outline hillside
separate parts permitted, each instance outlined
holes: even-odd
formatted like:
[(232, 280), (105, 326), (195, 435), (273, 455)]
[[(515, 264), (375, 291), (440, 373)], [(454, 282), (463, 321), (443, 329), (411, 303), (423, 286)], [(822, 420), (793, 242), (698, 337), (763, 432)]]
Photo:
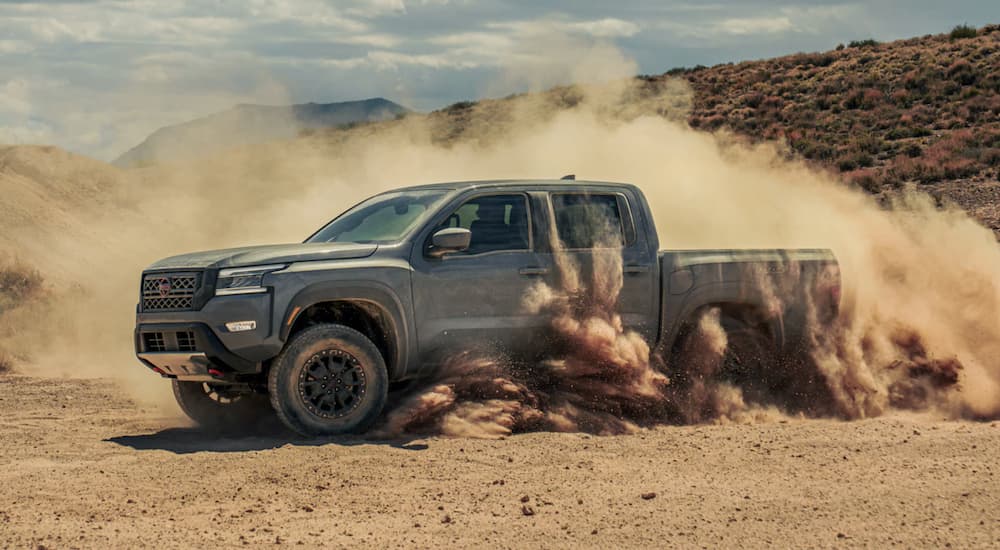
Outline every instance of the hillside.
[(393, 118), (408, 112), (407, 108), (382, 98), (374, 98), (365, 100), (323, 104), (311, 103), (286, 106), (275, 106), (243, 104), (223, 112), (157, 130), (141, 143), (116, 159), (113, 164), (122, 167), (140, 166), (158, 162), (188, 160), (209, 155), (220, 150), (236, 146), (292, 138), (302, 132), (321, 128), (338, 127)]
[[(692, 127), (708, 130), (727, 129), (755, 140), (784, 139), (796, 154), (839, 173), (873, 193), (911, 181), (943, 192), (973, 212), (981, 207), (981, 201), (1000, 199), (993, 182), (1000, 178), (1000, 25), (989, 26), (976, 30), (958, 28), (955, 32), (880, 44), (865, 40), (824, 53), (803, 53), (767, 60), (671, 71), (660, 77), (677, 76), (687, 79), (696, 91), (689, 122)], [(994, 229), (1000, 227), (995, 215), (981, 212)]]
[(78, 231), (93, 221), (93, 216), (101, 211), (120, 209), (128, 200), (126, 196), (129, 190), (126, 173), (105, 163), (51, 146), (0, 146), (0, 255), (7, 248), (24, 248), (25, 244), (66, 231)]

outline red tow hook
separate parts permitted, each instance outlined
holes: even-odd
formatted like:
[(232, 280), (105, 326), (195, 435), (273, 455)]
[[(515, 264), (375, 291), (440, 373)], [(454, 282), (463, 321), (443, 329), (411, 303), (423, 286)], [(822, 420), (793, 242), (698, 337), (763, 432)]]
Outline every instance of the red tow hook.
[(206, 372), (212, 376), (216, 378), (220, 378), (224, 377), (224, 373), (217, 369), (211, 368)]
[(151, 369), (162, 376), (167, 376), (166, 372), (159, 368), (160, 367), (152, 366)]

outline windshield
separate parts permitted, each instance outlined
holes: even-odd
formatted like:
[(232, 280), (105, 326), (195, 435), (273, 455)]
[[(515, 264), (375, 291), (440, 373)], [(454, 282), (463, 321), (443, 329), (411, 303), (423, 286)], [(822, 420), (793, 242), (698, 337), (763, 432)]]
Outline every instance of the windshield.
[(388, 243), (398, 241), (410, 231), (446, 194), (446, 190), (427, 190), (423, 191), (404, 191), (381, 194), (364, 201), (336, 218), (305, 242), (314, 242)]

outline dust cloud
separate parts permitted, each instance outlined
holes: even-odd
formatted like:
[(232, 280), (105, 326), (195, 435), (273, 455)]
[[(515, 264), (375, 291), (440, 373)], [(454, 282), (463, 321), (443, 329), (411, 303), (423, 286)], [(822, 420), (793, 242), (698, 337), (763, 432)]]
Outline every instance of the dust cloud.
[(524, 309), (531, 314), (542, 313), (551, 319), (553, 337), (561, 350), (552, 358), (538, 363), (512, 360), (481, 350), (469, 350), (448, 359), (440, 373), (428, 387), (419, 389), (389, 413), (379, 435), (396, 436), (406, 433), (438, 433), (451, 436), (496, 437), (530, 430), (577, 431), (604, 434), (629, 433), (666, 417), (664, 397), (669, 380), (651, 361), (650, 347), (640, 334), (625, 328), (615, 308), (623, 282), (621, 253), (614, 247), (595, 249), (592, 269), (581, 269), (566, 253), (555, 254), (560, 283), (554, 287), (539, 281), (530, 289), (523, 302)]
[[(34, 343), (32, 372), (112, 377), (144, 402), (169, 403), (169, 385), (137, 364), (131, 352), (131, 330), (141, 268), (162, 256), (199, 249), (301, 240), (330, 218), (369, 195), (392, 188), (436, 181), (513, 178), (552, 178), (575, 172), (581, 179), (634, 182), (648, 195), (664, 248), (820, 247), (833, 249), (841, 263), (845, 304), (834, 330), (814, 331), (809, 355), (824, 391), (832, 395), (830, 414), (853, 419), (881, 414), (895, 406), (934, 407), (953, 417), (994, 417), (1000, 413), (1000, 252), (992, 233), (954, 207), (940, 208), (916, 189), (901, 190), (884, 204), (793, 158), (780, 143), (749, 144), (729, 134), (696, 132), (683, 122), (692, 94), (683, 81), (660, 79), (571, 86), (340, 131), (233, 150), (198, 161), (117, 172), (116, 203), (71, 201), (77, 213), (61, 228), (13, 242), (18, 256), (42, 268), (59, 298), (49, 304), (48, 321), (22, 334)], [(620, 280), (610, 275), (596, 281), (564, 281), (565, 288), (536, 288), (524, 304), (551, 312), (555, 329), (580, 349), (532, 369), (529, 376), (551, 381), (552, 392), (540, 394), (522, 371), (471, 350), (449, 362), (431, 387), (389, 415), (388, 426), (396, 431), (434, 428), (444, 433), (489, 436), (529, 429), (577, 429), (607, 433), (629, 431), (660, 414), (654, 409), (678, 401), (643, 341), (623, 328), (613, 309)], [(753, 420), (781, 412), (781, 403), (750, 404), (741, 388), (722, 382), (693, 391), (679, 421)], [(706, 333), (704, 365), (688, 367), (710, 374), (712, 357), (723, 353), (723, 341), (711, 315), (698, 323)], [(951, 383), (909, 382), (907, 373), (921, 370), (955, 378)], [(567, 295), (583, 287), (589, 307), (567, 311)], [(602, 58), (619, 64), (620, 58), (604, 53)], [(608, 273), (621, 271), (607, 258)], [(55, 222), (38, 218), (36, 229)]]

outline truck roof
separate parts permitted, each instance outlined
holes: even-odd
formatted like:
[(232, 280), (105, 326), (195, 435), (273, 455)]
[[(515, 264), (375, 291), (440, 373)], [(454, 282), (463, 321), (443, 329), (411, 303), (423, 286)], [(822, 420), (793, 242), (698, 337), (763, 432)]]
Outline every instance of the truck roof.
[(504, 179), (502, 180), (481, 180), (450, 182), (444, 182), (403, 187), (395, 190), (463, 190), (483, 188), (522, 187), (564, 187), (568, 188), (579, 187), (597, 187), (627, 189), (635, 189), (634, 185), (625, 183), (597, 181), (553, 179)]

